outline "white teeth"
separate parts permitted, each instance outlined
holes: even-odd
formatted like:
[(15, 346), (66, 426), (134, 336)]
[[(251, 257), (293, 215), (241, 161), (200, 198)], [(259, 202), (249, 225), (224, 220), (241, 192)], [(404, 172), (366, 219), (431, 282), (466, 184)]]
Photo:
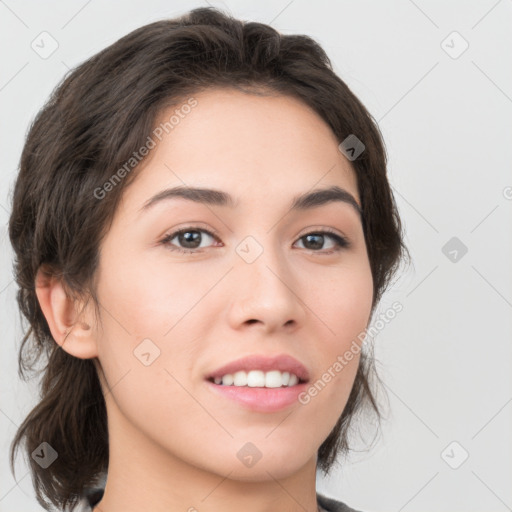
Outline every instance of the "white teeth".
[(247, 384), (247, 376), (246, 372), (242, 371), (237, 371), (233, 376), (233, 384), (236, 386), (246, 386)]
[[(249, 387), (261, 387), (265, 386), (265, 379), (266, 381), (265, 373), (261, 371), (251, 371), (246, 374), (247, 376), (246, 382)], [(240, 372), (244, 374), (246, 373), (244, 372)]]
[(233, 376), (234, 375), (229, 374), (227, 375), (225, 375), (222, 379), (222, 383), (224, 383), (226, 385), (232, 385), (234, 381)]
[(271, 388), (277, 388), (283, 386), (282, 381), (281, 372), (279, 371), (270, 371), (265, 374), (261, 372), (263, 375), (263, 379), (261, 379), (265, 382), (262, 384), (266, 387)]
[(290, 377), (289, 383), (288, 384), (289, 386), (293, 386), (297, 384), (298, 383), (298, 379), (296, 375), (292, 374)]
[(232, 385), (240, 387), (262, 387), (271, 388), (288, 387), (296, 385), (299, 381), (297, 376), (288, 372), (281, 372), (276, 370), (265, 372), (258, 370), (253, 370), (248, 372), (242, 371), (235, 372), (234, 374), (227, 374), (221, 377), (215, 377), (214, 380), (215, 384), (228, 385), (228, 386)]

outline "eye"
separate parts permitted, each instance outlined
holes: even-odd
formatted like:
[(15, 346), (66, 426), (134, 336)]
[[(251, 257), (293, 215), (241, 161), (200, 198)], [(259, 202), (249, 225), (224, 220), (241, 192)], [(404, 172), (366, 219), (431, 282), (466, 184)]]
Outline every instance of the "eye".
[[(182, 229), (175, 231), (165, 236), (160, 243), (167, 246), (170, 250), (188, 254), (197, 253), (202, 252), (197, 249), (204, 249), (202, 233), (215, 240), (220, 241), (217, 235), (208, 230), (192, 227), (187, 227)], [(318, 231), (314, 231), (300, 237), (297, 241), (303, 241), (312, 247), (303, 247), (307, 249), (323, 254), (331, 254), (346, 248), (350, 247), (350, 242), (345, 238), (330, 230), (325, 229)], [(326, 239), (334, 240), (334, 244), (330, 247), (328, 251), (320, 251)], [(183, 245), (178, 247), (176, 243)]]
[[(196, 249), (205, 247), (201, 247), (202, 238), (200, 233), (206, 233), (207, 236), (212, 238), (218, 240), (217, 236), (207, 230), (191, 227), (187, 227), (169, 234), (164, 237), (161, 242), (162, 244), (167, 245), (170, 250), (189, 254), (199, 252)], [(184, 244), (184, 247), (177, 247), (171, 242), (176, 238), (179, 244)]]
[[(349, 241), (345, 238), (341, 236), (330, 230), (324, 230), (319, 231), (315, 232), (311, 232), (299, 238), (299, 241), (305, 240), (307, 244), (312, 246), (311, 249), (315, 252), (319, 252), (321, 251), (315, 250), (322, 246), (326, 238), (329, 239), (334, 240), (334, 247), (331, 246), (331, 250), (321, 252), (322, 254), (331, 254), (346, 248), (350, 247)], [(310, 247), (305, 247), (306, 249), (310, 249)]]

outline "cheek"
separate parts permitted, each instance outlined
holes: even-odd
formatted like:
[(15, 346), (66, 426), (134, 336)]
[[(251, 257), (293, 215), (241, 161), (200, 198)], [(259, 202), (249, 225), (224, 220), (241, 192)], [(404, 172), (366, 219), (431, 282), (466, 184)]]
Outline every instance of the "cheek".
[(331, 277), (329, 286), (323, 287), (319, 284), (315, 287), (310, 307), (321, 320), (322, 330), (326, 334), (321, 338), (322, 350), (316, 350), (315, 361), (319, 372), (316, 378), (320, 380), (312, 391), (312, 396), (322, 395), (321, 401), (332, 416), (331, 420), (336, 420), (341, 413), (350, 393), (358, 367), (361, 349), (370, 315), (373, 296), (373, 280), (368, 260), (360, 260), (357, 265), (348, 266), (340, 271), (336, 278)]
[(316, 280), (310, 288), (311, 292), (309, 296), (311, 301), (308, 305), (311, 309), (324, 323), (331, 335), (325, 337), (327, 344), (333, 348), (341, 348), (359, 335), (367, 326), (371, 310), (373, 295), (373, 280), (368, 260), (362, 260), (353, 265), (341, 267), (338, 272), (332, 272), (322, 280)]
[(208, 271), (199, 272), (195, 269), (168, 261), (164, 258), (147, 262), (140, 254), (123, 253), (123, 256), (114, 259), (105, 254), (105, 262), (102, 272), (98, 293), (105, 310), (106, 324), (112, 324), (112, 328), (125, 334), (130, 333), (131, 339), (140, 339), (153, 336), (161, 340), (177, 322), (188, 314), (219, 277)]
[(110, 386), (130, 372), (130, 380), (135, 379), (139, 382), (158, 383), (153, 389), (160, 389), (165, 395), (166, 383), (170, 385), (169, 389), (174, 389), (177, 385), (167, 372), (171, 372), (181, 382), (188, 378), (193, 370), (193, 364), (201, 347), (200, 342), (208, 333), (211, 323), (206, 295), (218, 280), (218, 275), (206, 269), (201, 272), (176, 264), (162, 263), (149, 265), (141, 259), (137, 260), (134, 255), (125, 254), (115, 260), (106, 258), (98, 288), (98, 294), (101, 306), (102, 328), (99, 339), (99, 356)]

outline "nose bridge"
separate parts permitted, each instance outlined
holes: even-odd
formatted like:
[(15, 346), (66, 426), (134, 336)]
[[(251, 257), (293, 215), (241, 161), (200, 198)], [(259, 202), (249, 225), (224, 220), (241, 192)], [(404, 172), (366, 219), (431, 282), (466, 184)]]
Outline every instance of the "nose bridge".
[(233, 297), (233, 320), (236, 324), (244, 322), (257, 320), (265, 324), (269, 327), (279, 327), (291, 321), (299, 322), (304, 314), (303, 304), (299, 297), (289, 259), (282, 246), (274, 241), (273, 237), (265, 235), (248, 235), (236, 247), (235, 273), (236, 285)]

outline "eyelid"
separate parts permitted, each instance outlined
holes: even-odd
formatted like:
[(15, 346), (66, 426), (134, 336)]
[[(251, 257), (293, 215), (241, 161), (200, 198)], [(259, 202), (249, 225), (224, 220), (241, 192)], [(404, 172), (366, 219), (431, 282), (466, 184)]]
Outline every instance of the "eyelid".
[(158, 241), (158, 245), (167, 245), (169, 250), (174, 251), (191, 254), (196, 253), (200, 253), (202, 249), (186, 249), (178, 247), (171, 247), (170, 241), (181, 233), (189, 231), (196, 231), (205, 232), (219, 243), (220, 239), (220, 236), (217, 230), (214, 229), (203, 223), (194, 224), (189, 222), (182, 227), (175, 227), (162, 236)]
[(220, 238), (220, 233), (216, 230), (208, 225), (204, 223), (200, 223), (196, 224), (192, 222), (192, 223), (184, 223), (183, 227), (177, 226), (168, 231), (162, 236), (163, 240), (171, 235), (175, 235), (174, 236), (180, 232), (191, 230), (205, 231), (218, 239)]
[(309, 234), (314, 233), (326, 232), (340, 237), (344, 239), (348, 242), (349, 241), (349, 237), (339, 230), (330, 227), (317, 225), (312, 225), (314, 226), (309, 226), (303, 230), (303, 234), (299, 234), (296, 238), (300, 238)]
[[(335, 228), (323, 225), (311, 225), (303, 229), (297, 237), (297, 241), (298, 240), (310, 234), (326, 234), (330, 235), (335, 239), (339, 239), (343, 243), (338, 249), (348, 249), (352, 248), (353, 244), (352, 238), (340, 230)], [(314, 251), (319, 253), (322, 251)]]
[[(324, 226), (310, 226), (304, 229), (303, 234), (297, 235), (294, 243), (309, 235), (316, 234), (322, 234), (331, 235), (335, 242), (337, 247), (326, 252), (325, 250), (317, 250), (319, 251), (309, 250), (315, 253), (328, 255), (342, 250), (352, 248), (352, 241), (344, 234), (332, 228)], [(162, 237), (159, 243), (164, 245), (168, 244), (173, 239), (180, 233), (190, 231), (202, 231), (215, 238), (219, 243), (220, 239), (220, 235), (218, 231), (204, 223), (192, 224), (190, 222), (182, 227), (176, 227)], [(192, 254), (195, 253), (200, 253), (202, 249), (185, 249), (177, 247), (170, 250)]]

